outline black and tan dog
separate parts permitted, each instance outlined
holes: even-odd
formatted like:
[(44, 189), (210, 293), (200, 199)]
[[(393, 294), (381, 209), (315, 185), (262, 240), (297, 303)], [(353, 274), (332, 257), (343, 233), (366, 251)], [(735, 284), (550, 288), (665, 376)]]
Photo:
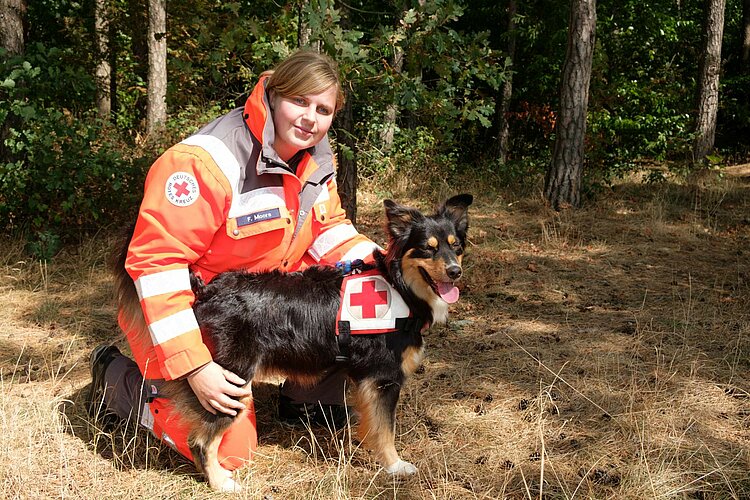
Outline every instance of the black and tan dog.
[[(342, 270), (332, 267), (312, 267), (300, 272), (286, 273), (275, 272), (255, 273), (233, 271), (220, 274), (207, 285), (197, 285), (194, 309), (203, 335), (211, 349), (214, 361), (248, 381), (278, 375), (301, 382), (314, 383), (324, 371), (342, 362), (355, 388), (360, 436), (389, 474), (410, 475), (418, 471), (411, 463), (401, 460), (394, 446), (395, 412), (402, 384), (420, 365), (423, 355), (422, 332), (426, 326), (446, 322), (449, 304), (459, 299), (454, 283), (462, 274), (461, 262), (468, 228), (468, 208), (473, 200), (472, 195), (462, 194), (450, 198), (431, 216), (389, 200), (384, 202), (389, 240), (386, 253), (375, 251), (373, 266), (400, 295), (411, 313), (410, 320), (401, 322), (399, 330), (384, 334), (349, 335), (344, 343), (336, 331), (337, 313), (341, 302)], [(218, 462), (217, 451), (223, 433), (237, 417), (211, 414), (202, 407), (186, 381), (166, 382), (165, 391), (192, 426), (189, 442), (196, 467), (203, 472), (212, 488), (230, 490), (235, 486)], [(120, 286), (126, 286), (127, 276), (122, 269)]]

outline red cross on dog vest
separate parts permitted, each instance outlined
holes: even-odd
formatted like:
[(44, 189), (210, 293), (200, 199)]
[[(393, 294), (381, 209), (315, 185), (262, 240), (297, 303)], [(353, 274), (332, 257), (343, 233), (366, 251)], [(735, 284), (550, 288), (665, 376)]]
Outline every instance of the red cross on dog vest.
[(404, 319), (410, 317), (410, 310), (400, 295), (385, 279), (376, 269), (358, 274), (353, 274), (345, 277), (341, 289), (341, 302), (337, 316), (336, 326), (338, 335), (341, 322), (348, 322), (350, 334), (377, 334), (393, 332), (398, 330), (397, 319)]

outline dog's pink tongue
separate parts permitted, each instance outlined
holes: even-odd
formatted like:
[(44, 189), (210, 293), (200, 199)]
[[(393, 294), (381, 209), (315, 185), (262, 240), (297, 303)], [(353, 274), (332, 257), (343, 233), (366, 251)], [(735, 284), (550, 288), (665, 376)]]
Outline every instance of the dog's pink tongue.
[(439, 282), (438, 285), (438, 291), (441, 297), (445, 302), (450, 304), (454, 303), (458, 300), (459, 296), (459, 292), (458, 288), (454, 286), (452, 282)]

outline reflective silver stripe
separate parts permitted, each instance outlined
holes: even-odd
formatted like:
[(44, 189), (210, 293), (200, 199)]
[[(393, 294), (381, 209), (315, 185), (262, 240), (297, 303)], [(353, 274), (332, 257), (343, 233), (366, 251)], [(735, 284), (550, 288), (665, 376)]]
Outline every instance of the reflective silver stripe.
[(324, 203), (330, 200), (330, 194), (327, 186), (325, 186), (316, 199), (314, 203), (315, 205), (319, 204)]
[(151, 412), (149, 403), (144, 402), (141, 410), (141, 414), (140, 425), (141, 425), (151, 431), (153, 431), (154, 425), (154, 418)]
[(342, 243), (358, 235), (356, 229), (350, 224), (341, 224), (329, 229), (318, 236), (308, 251), (313, 258), (318, 261), (331, 250)]
[(141, 300), (158, 295), (191, 289), (190, 283), (189, 272), (187, 268), (180, 268), (141, 276), (135, 282), (138, 295)]
[[(286, 205), (283, 186), (275, 186), (256, 189), (242, 194), (234, 194), (232, 206), (229, 216), (233, 216), (231, 210), (236, 210), (240, 212), (236, 214), (238, 216), (267, 209), (287, 206)], [(234, 200), (237, 200), (236, 204)]]
[(359, 259), (363, 259), (370, 256), (375, 249), (383, 250), (380, 246), (370, 241), (362, 242), (357, 244), (349, 250), (342, 256), (340, 260), (343, 261)]
[(208, 153), (226, 176), (234, 191), (238, 185), (240, 176), (240, 167), (237, 160), (225, 143), (216, 137), (208, 135), (197, 134), (184, 139), (181, 144), (200, 147)]
[(199, 328), (198, 324), (192, 309), (187, 309), (174, 314), (154, 322), (149, 325), (149, 329), (153, 346), (164, 343), (171, 339), (188, 332)]
[(205, 150), (225, 175), (232, 189), (232, 200), (228, 215), (229, 219), (240, 216), (253, 211), (286, 206), (283, 186), (274, 186), (257, 189), (244, 193), (239, 192), (241, 181), (241, 168), (236, 157), (223, 141), (213, 135), (197, 134), (182, 140), (181, 144), (199, 147)]

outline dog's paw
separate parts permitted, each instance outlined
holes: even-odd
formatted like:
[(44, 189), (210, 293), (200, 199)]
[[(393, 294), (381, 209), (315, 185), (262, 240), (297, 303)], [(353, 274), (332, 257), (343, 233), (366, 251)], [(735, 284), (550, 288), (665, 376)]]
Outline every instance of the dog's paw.
[(231, 477), (227, 477), (224, 481), (218, 491), (229, 493), (235, 493), (241, 491), (241, 486), (235, 481)]
[(392, 465), (385, 467), (385, 471), (391, 475), (400, 476), (410, 476), (416, 474), (418, 470), (414, 465), (406, 461), (400, 459)]

